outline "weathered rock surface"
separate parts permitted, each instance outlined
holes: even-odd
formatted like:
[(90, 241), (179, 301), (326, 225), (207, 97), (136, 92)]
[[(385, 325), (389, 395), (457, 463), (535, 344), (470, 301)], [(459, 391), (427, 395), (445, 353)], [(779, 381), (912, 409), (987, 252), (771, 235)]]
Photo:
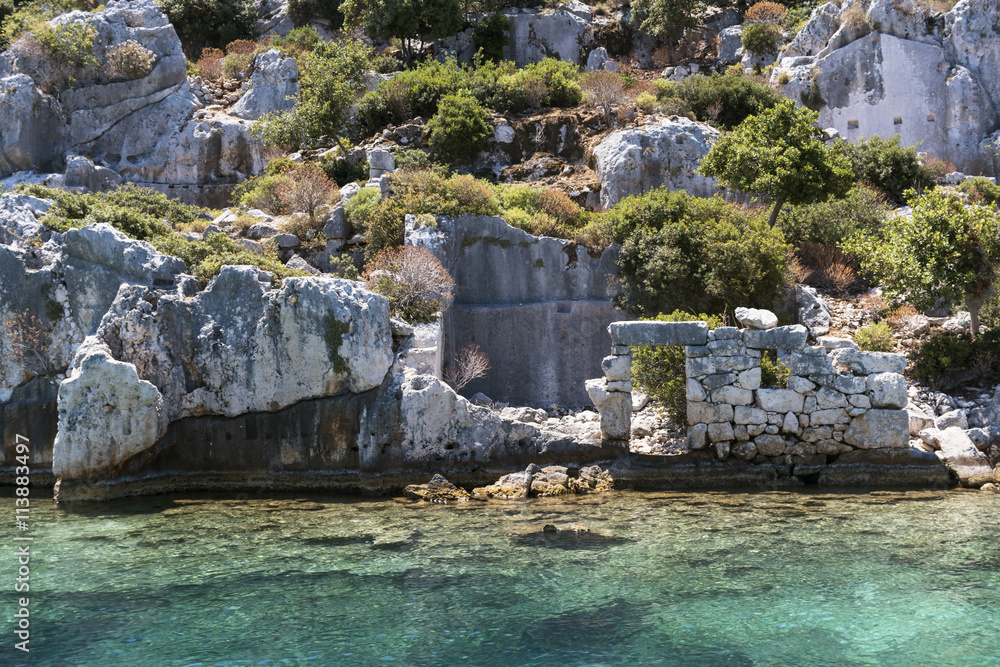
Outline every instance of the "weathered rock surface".
[[(921, 144), (920, 150), (951, 161), (967, 174), (993, 170), (992, 160), (980, 151), (980, 144), (999, 124), (1000, 86), (996, 82), (996, 67), (1000, 62), (1000, 27), (994, 21), (1000, 7), (996, 0), (963, 0), (942, 17), (928, 6), (911, 0), (896, 2), (878, 0), (867, 2), (828, 3), (815, 10), (809, 22), (790, 44), (772, 75), (772, 81), (787, 80), (783, 94), (797, 100), (810, 94), (823, 100), (819, 121), (821, 127), (832, 127), (850, 142), (874, 135), (889, 137), (900, 133), (903, 145)], [(865, 13), (865, 21), (844, 21), (847, 11)]]
[(579, 64), (581, 38), (590, 30), (590, 19), (582, 17), (578, 11), (573, 11), (571, 7), (561, 6), (551, 10), (504, 10), (504, 14), (512, 24), (509, 33), (509, 42), (504, 48), (504, 59), (514, 61), (519, 68), (551, 57)]
[(535, 497), (557, 496), (573, 493), (578, 494), (597, 493), (614, 489), (614, 481), (610, 473), (598, 466), (588, 466), (580, 469), (575, 476), (569, 468), (562, 466), (548, 466), (543, 468), (531, 463), (524, 471), (505, 475), (493, 484), (473, 490), (473, 496), (484, 498), (511, 499), (522, 499), (530, 496)]
[(439, 474), (435, 474), (428, 483), (419, 485), (411, 485), (404, 488), (404, 493), (407, 497), (423, 501), (440, 503), (468, 501), (470, 494), (462, 488), (456, 486)]
[(595, 171), (601, 184), (601, 205), (610, 207), (627, 196), (640, 194), (653, 188), (664, 186), (673, 190), (684, 190), (693, 196), (710, 197), (717, 191), (716, 179), (697, 174), (696, 170), (712, 144), (719, 135), (718, 131), (707, 125), (679, 117), (649, 123), (640, 127), (617, 130), (603, 139), (594, 150)]
[(948, 467), (958, 478), (962, 486), (978, 488), (984, 484), (995, 481), (994, 472), (984, 454), (978, 450), (965, 432), (960, 427), (949, 427), (937, 434), (937, 439), (940, 449), (940, 455)]
[(95, 49), (99, 66), (78, 71), (72, 89), (60, 82), (61, 72), (43, 48), (37, 52), (14, 47), (0, 55), (0, 125), (4, 130), (0, 145), (0, 178), (22, 170), (61, 171), (66, 168), (64, 154), (69, 152), (89, 159), (126, 180), (156, 186), (234, 183), (262, 168), (259, 145), (250, 139), (246, 121), (217, 114), (198, 120), (193, 115), (199, 104), (189, 89), (184, 55), (174, 29), (153, 1), (113, 2), (97, 13), (71, 12), (52, 20), (54, 25), (87, 24), (96, 30), (95, 43), (108, 46), (133, 39), (155, 55), (152, 70), (145, 76), (130, 81), (115, 76), (107, 63), (107, 49)]
[(299, 94), (297, 61), (293, 58), (286, 58), (276, 49), (271, 49), (260, 54), (254, 59), (253, 70), (250, 80), (250, 88), (229, 111), (230, 115), (251, 120), (254, 120), (267, 113), (293, 108)]

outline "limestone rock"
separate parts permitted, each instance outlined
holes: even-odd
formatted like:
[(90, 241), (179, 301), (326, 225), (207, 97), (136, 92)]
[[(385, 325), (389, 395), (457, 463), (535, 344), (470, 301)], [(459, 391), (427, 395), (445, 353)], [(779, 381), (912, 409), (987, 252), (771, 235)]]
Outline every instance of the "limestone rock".
[(757, 391), (757, 398), (759, 406), (764, 410), (770, 412), (774, 412), (785, 413), (789, 412), (798, 413), (802, 411), (804, 400), (803, 395), (789, 389), (761, 389)]
[(68, 479), (79, 479), (107, 475), (118, 465), (152, 445), (164, 434), (168, 421), (162, 395), (153, 384), (140, 378), (134, 365), (114, 360), (107, 345), (92, 337), (79, 351), (69, 375), (59, 388), (59, 430), (53, 450), (53, 471), (56, 476)]
[(760, 330), (772, 329), (778, 325), (778, 320), (775, 314), (768, 310), (762, 309), (738, 307), (735, 311), (735, 316), (738, 322), (749, 329)]
[(844, 434), (844, 442), (859, 448), (870, 449), (897, 447), (907, 447), (909, 443), (909, 416), (905, 410), (870, 410), (863, 414), (852, 418), (850, 423)]
[(878, 373), (868, 376), (867, 385), (872, 405), (876, 408), (882, 408), (901, 409), (906, 407), (908, 400), (906, 382), (902, 375), (895, 373)]
[(587, 59), (586, 70), (588, 72), (602, 71), (606, 63), (610, 60), (607, 51), (604, 47), (598, 47), (590, 52)]
[(742, 25), (727, 27), (718, 33), (718, 61), (720, 65), (726, 65), (740, 62), (743, 56), (742, 37)]
[(964, 409), (956, 409), (944, 413), (934, 419), (934, 427), (942, 431), (952, 427), (956, 427), (963, 430), (969, 428), (967, 414)]
[(830, 308), (814, 288), (801, 285), (795, 285), (795, 298), (798, 310), (798, 322), (806, 327), (814, 337), (823, 336), (828, 333), (832, 320)]
[(597, 177), (601, 184), (601, 204), (609, 208), (626, 196), (639, 194), (663, 185), (672, 190), (682, 189), (695, 196), (710, 197), (716, 192), (717, 186), (715, 179), (697, 174), (696, 170), (712, 144), (719, 135), (718, 131), (706, 125), (680, 117), (673, 119), (668, 118), (639, 127), (618, 130), (605, 137), (594, 150)]
[(299, 75), (297, 61), (293, 58), (286, 58), (276, 49), (271, 49), (260, 54), (254, 59), (249, 88), (229, 111), (230, 115), (250, 120), (255, 120), (264, 114), (292, 108), (299, 95), (298, 79)]
[(938, 434), (938, 441), (942, 457), (949, 469), (957, 475), (962, 486), (969, 487), (979, 487), (986, 483), (995, 481), (994, 473), (985, 455), (977, 449), (968, 436), (961, 428), (953, 426), (943, 430)]
[(404, 494), (409, 498), (431, 502), (441, 503), (466, 501), (470, 498), (470, 494), (462, 488), (457, 487), (440, 474), (435, 474), (428, 483), (419, 485), (409, 485), (404, 490)]
[(511, 23), (508, 44), (504, 46), (504, 59), (514, 61), (519, 68), (552, 57), (578, 64), (580, 55), (580, 45), (583, 37), (589, 29), (589, 19), (581, 18), (580, 13), (564, 6), (546, 11), (509, 9), (502, 12)]
[(631, 423), (631, 393), (623, 391), (609, 391), (606, 380), (602, 379), (586, 381), (587, 392), (601, 416), (601, 431), (603, 439), (614, 440), (627, 440), (629, 436)]

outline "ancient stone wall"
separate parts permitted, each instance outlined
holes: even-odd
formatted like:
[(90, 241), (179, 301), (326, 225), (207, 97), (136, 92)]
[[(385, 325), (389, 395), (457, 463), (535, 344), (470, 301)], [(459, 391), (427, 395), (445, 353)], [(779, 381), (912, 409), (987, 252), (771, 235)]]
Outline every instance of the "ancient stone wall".
[[(802, 325), (776, 327), (777, 321), (768, 311), (736, 310), (746, 328), (724, 327), (709, 331), (705, 322), (614, 322), (609, 328), (613, 342), (612, 355), (604, 359), (605, 379), (588, 381), (588, 391), (602, 415), (602, 435), (612, 440), (629, 438), (631, 346), (685, 344), (689, 447), (694, 450), (713, 448), (719, 460), (733, 456), (748, 461), (824, 466), (830, 457), (861, 449), (908, 448), (907, 384), (901, 374), (905, 367), (905, 356), (898, 354), (866, 352), (850, 349), (829, 350), (806, 345), (807, 331)], [(761, 360), (766, 354), (775, 357), (790, 369), (787, 386), (769, 387), (762, 384)]]

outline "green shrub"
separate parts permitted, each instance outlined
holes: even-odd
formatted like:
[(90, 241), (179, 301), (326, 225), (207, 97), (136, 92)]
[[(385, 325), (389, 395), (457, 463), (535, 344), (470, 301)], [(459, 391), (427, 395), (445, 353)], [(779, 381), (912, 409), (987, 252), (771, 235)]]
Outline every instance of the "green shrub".
[(609, 238), (618, 243), (624, 243), (636, 230), (658, 230), (665, 224), (678, 222), (684, 218), (696, 200), (683, 191), (671, 191), (665, 188), (657, 188), (640, 195), (629, 196), (619, 202), (609, 211), (604, 214), (602, 223)]
[[(696, 75), (677, 82), (663, 82), (657, 85), (657, 96), (663, 106), (671, 98), (680, 99), (699, 121), (714, 123), (725, 129), (733, 129), (749, 116), (755, 115), (776, 105), (781, 95), (768, 86), (750, 77), (739, 74), (728, 73), (722, 74), (714, 73), (709, 76)], [(663, 112), (686, 116), (685, 107), (673, 102), (677, 109)]]
[(328, 154), (321, 162), (321, 167), (328, 178), (334, 180), (340, 188), (350, 183), (367, 180), (370, 172), (370, 166), (367, 160), (360, 160), (356, 163), (345, 157)]
[(643, 92), (638, 95), (635, 101), (637, 108), (645, 113), (650, 114), (656, 111), (658, 104), (656, 96), (649, 92)]
[[(619, 291), (615, 298), (618, 306), (641, 316), (677, 309), (724, 312), (739, 306), (770, 307), (785, 284), (785, 272), (789, 248), (778, 229), (769, 227), (765, 215), (729, 204), (720, 198), (704, 199), (685, 196), (681, 199), (665, 198), (659, 192), (651, 196), (661, 204), (673, 204), (672, 217), (661, 217), (649, 226), (637, 225), (624, 241), (619, 257)], [(645, 207), (633, 201), (625, 206), (639, 208), (640, 217)]]
[(775, 356), (774, 352), (766, 351), (761, 354), (761, 388), (787, 388), (790, 375), (790, 369)]
[(878, 321), (870, 324), (856, 331), (853, 337), (854, 340), (863, 351), (878, 352), (891, 352), (894, 348), (893, 332), (890, 326), (884, 321)]
[(777, 41), (780, 35), (780, 29), (777, 24), (770, 22), (756, 22), (744, 24), (741, 35), (741, 40), (744, 50), (758, 57), (763, 57), (776, 52), (777, 48)]
[(543, 101), (543, 105), (557, 107), (568, 107), (575, 106), (581, 103), (583, 97), (579, 82), (580, 72), (577, 66), (562, 60), (547, 58), (539, 62), (527, 65), (522, 71), (524, 77), (541, 81), (549, 90)]
[(270, 45), (294, 56), (314, 51), (323, 40), (312, 26), (302, 26), (293, 29), (286, 36), (273, 38)]
[(363, 231), (368, 229), (368, 223), (372, 216), (376, 208), (382, 202), (382, 197), (381, 190), (377, 188), (362, 188), (359, 192), (346, 202), (345, 207), (345, 214), (346, 218), (356, 229)]
[(223, 265), (247, 265), (254, 266), (273, 273), (277, 284), (286, 277), (299, 276), (308, 276), (308, 273), (289, 268), (282, 264), (275, 251), (265, 244), (265, 251), (263, 255), (248, 250), (238, 242), (223, 234), (211, 234), (206, 240), (190, 241), (179, 234), (174, 233), (154, 239), (153, 244), (161, 252), (181, 258), (187, 265), (188, 272), (197, 278), (203, 287), (221, 271)]
[[(673, 421), (680, 425), (686, 426), (687, 420), (686, 375), (685, 370), (685, 346), (639, 346), (633, 348), (632, 379), (634, 385), (648, 394), (662, 406)], [(686, 321), (706, 321), (710, 329), (723, 326), (723, 321), (719, 316), (703, 314), (694, 315), (681, 310), (677, 310), (669, 314), (660, 314), (650, 320), (671, 322)]]
[(856, 184), (845, 198), (807, 204), (783, 206), (776, 225), (782, 230), (785, 240), (798, 247), (805, 242), (833, 245), (838, 244), (856, 232), (876, 233), (891, 210), (881, 192), (862, 184)]
[(87, 10), (91, 7), (86, 0), (35, 0), (31, 2), (23, 2), (19, 0), (1, 0), (0, 8), (0, 49), (5, 48), (23, 34), (38, 29), (46, 22), (59, 15), (74, 10)]
[(482, 52), (482, 56), (486, 61), (498, 62), (503, 59), (503, 47), (508, 45), (510, 41), (508, 33), (512, 26), (511, 22), (502, 13), (494, 12), (478, 23), (472, 32), (472, 38), (478, 52)]
[(54, 26), (45, 25), (35, 30), (34, 35), (42, 46), (48, 51), (54, 62), (61, 71), (65, 84), (72, 87), (76, 81), (76, 77), (88, 68), (96, 68), (98, 63), (94, 47), (96, 30), (91, 24), (69, 23), (64, 25)]
[(468, 162), (475, 158), (479, 153), (488, 149), (493, 134), (492, 117), (472, 96), (466, 93), (458, 93), (444, 97), (441, 101), (437, 113), (427, 122), (428, 142), (434, 151), (435, 156), (450, 162)]
[(367, 231), (365, 254), (365, 259), (370, 260), (384, 250), (392, 249), (403, 245), (405, 229), (404, 222), (405, 214), (409, 212), (397, 200), (387, 199), (378, 203), (366, 219)]
[(981, 177), (976, 177), (967, 179), (957, 186), (958, 191), (966, 194), (972, 203), (976, 203), (995, 206), (1000, 205), (1000, 186), (985, 178)]
[(411, 148), (397, 150), (394, 156), (397, 170), (423, 170), (430, 169), (433, 164), (429, 154), (425, 151), (420, 149)]
[(226, 78), (243, 80), (249, 76), (249, 71), (253, 58), (252, 54), (240, 53), (232, 53), (225, 56), (222, 66), (223, 70), (223, 74)]
[(344, 17), (339, 8), (340, 2), (336, 0), (288, 0), (288, 15), (292, 20), (295, 26), (300, 27), (307, 25), (312, 19), (319, 19), (327, 21), (331, 30), (338, 30), (343, 27)]
[(992, 330), (984, 333), (973, 340), (967, 333), (955, 334), (940, 332), (923, 342), (919, 349), (907, 355), (913, 364), (912, 375), (914, 379), (944, 391), (971, 383), (994, 384), (1000, 381), (1000, 331)]
[(159, 6), (175, 29), (187, 58), (192, 59), (206, 47), (221, 47), (238, 39), (251, 39), (253, 29), (258, 19), (256, 3), (246, 0), (157, 0)]
[(383, 53), (374, 57), (371, 62), (372, 69), (376, 72), (382, 74), (387, 74), (396, 72), (402, 69), (402, 65), (398, 59), (389, 53)]
[(864, 181), (884, 192), (892, 201), (898, 204), (905, 203), (904, 193), (910, 188), (918, 192), (934, 186), (934, 179), (929, 170), (921, 165), (914, 147), (900, 147), (901, 136), (897, 134), (888, 139), (874, 136), (859, 142), (842, 142), (843, 151), (850, 161), (855, 180)]

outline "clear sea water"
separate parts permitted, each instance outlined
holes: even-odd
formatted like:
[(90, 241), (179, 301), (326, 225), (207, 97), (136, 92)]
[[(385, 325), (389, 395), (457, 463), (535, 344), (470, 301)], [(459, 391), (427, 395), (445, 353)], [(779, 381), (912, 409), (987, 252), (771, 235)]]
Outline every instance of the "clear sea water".
[[(47, 505), (32, 507), (31, 654), (14, 651), (11, 617), (17, 595), (3, 582), (0, 664), (38, 666), (387, 665), (1000, 665), (1000, 495), (952, 491), (844, 495), (811, 493), (616, 493), (566, 499), (434, 505), (379, 499), (330, 497), (150, 498), (64, 509)], [(0, 580), (13, 580), (16, 564), (10, 555), (0, 560)], [(5, 526), (13, 525), (13, 500), (0, 500)], [(13, 530), (7, 527), (3, 552), (12, 553)], [(571, 524), (585, 524), (591, 532), (567, 531)], [(546, 523), (563, 530), (545, 534)]]

